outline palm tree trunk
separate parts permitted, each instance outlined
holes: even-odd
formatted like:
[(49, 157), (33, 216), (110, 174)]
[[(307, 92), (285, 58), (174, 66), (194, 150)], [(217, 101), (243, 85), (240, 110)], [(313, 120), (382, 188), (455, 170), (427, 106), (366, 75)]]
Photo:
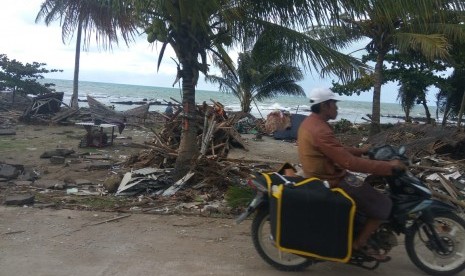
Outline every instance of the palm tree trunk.
[(427, 105), (426, 100), (424, 97), (421, 101), (423, 106), (425, 110), (426, 120), (426, 124), (431, 124), (432, 122), (431, 118), (431, 114)]
[(449, 99), (447, 103), (446, 102), (446, 107), (445, 107), (442, 121), (442, 125), (443, 127), (446, 126), (447, 120), (449, 114), (450, 108)]
[(193, 80), (192, 65), (188, 63), (182, 63), (182, 85), (183, 95), (182, 99), (183, 117), (181, 139), (178, 151), (178, 156), (176, 160), (174, 176), (177, 179), (184, 177), (187, 172), (191, 169), (193, 160), (198, 156), (199, 152), (197, 141), (197, 135), (198, 127), (196, 123), (195, 88), (193, 84)]
[(15, 99), (17, 91), (16, 92), (17, 88), (16, 85), (13, 89), (12, 94), (12, 104), (15, 104)]
[(407, 108), (405, 110), (404, 108), (405, 116), (405, 121), (407, 122), (411, 122), (410, 114), (410, 110), (411, 109)]
[(243, 112), (248, 113), (252, 110), (251, 109), (252, 97), (245, 96), (243, 99), (242, 104), (241, 102), (242, 107), (241, 108)]
[(82, 22), (80, 19), (79, 24), (77, 30), (76, 44), (75, 55), (74, 78), (73, 76), (73, 91), (70, 103), (70, 107), (76, 109), (80, 108), (79, 107), (78, 100), (78, 90), (79, 78), (80, 56), (81, 46), (82, 26)]
[(380, 104), (381, 88), (383, 80), (383, 69), (382, 69), (385, 53), (378, 52), (377, 59), (374, 72), (374, 85), (373, 98), (371, 122), (370, 134), (375, 134), (380, 132)]
[(465, 91), (462, 91), (463, 94), (460, 108), (458, 116), (457, 127), (458, 128), (462, 127), (461, 126), (461, 123), (463, 115), (465, 108)]

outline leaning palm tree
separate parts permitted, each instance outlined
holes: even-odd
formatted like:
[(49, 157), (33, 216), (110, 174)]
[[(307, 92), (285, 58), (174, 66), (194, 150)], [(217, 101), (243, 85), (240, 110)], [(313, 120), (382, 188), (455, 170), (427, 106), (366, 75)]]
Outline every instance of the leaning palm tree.
[(228, 70), (230, 69), (222, 66), (222, 76), (207, 75), (206, 80), (219, 85), (220, 91), (233, 94), (239, 99), (242, 112), (249, 113), (251, 109), (251, 103), (257, 101), (259, 102), (264, 100), (273, 98), (279, 95), (290, 95), (305, 96), (304, 90), (295, 82), (303, 80), (303, 74), (299, 67), (286, 63), (282, 63), (269, 60), (264, 61), (255, 57), (252, 52), (240, 53), (237, 64), (238, 68), (234, 71)]
[(443, 118), (442, 125), (446, 124), (448, 117), (454, 116), (457, 120), (457, 127), (460, 128), (463, 114), (463, 110), (465, 109), (465, 69), (463, 66), (459, 66), (454, 69), (451, 75), (447, 79), (447, 84), (443, 86), (437, 96), (439, 104), (438, 108), (443, 111), (444, 116)]
[(448, 57), (449, 39), (465, 41), (465, 30), (458, 24), (448, 24), (448, 14), (465, 10), (465, 2), (456, 0), (444, 1), (430, 0), (402, 1), (402, 5), (398, 0), (367, 0), (368, 5), (364, 5), (359, 9), (355, 8), (352, 12), (340, 17), (337, 26), (326, 27), (310, 31), (310, 35), (319, 37), (335, 48), (346, 47), (352, 43), (368, 38), (369, 42), (365, 47), (366, 52), (375, 57), (375, 64), (373, 76), (373, 96), (371, 133), (376, 133), (380, 131), (380, 109), (381, 87), (384, 81), (383, 70), (383, 64), (389, 51), (396, 50), (403, 52), (410, 50), (415, 50), (422, 53), (428, 59), (444, 58)]
[(247, 50), (258, 41), (258, 37), (263, 42), (270, 40), (274, 43), (261, 43), (262, 57), (274, 55), (278, 49), (285, 60), (303, 65), (307, 69), (326, 67), (330, 64), (337, 64), (332, 71), (344, 78), (350, 78), (358, 74), (361, 63), (329, 48), (323, 43), (300, 32), (316, 23), (329, 22), (330, 18), (338, 15), (349, 2), (340, 0), (309, 0), (288, 2), (279, 0), (236, 1), (228, 0), (139, 0), (135, 2), (136, 13), (142, 18), (149, 42), (158, 43), (159, 47), (158, 65), (159, 67), (167, 47), (171, 47), (174, 51), (179, 64), (177, 77), (182, 81), (183, 128), (175, 168), (176, 177), (183, 176), (189, 169), (192, 162), (198, 154), (196, 116), (195, 89), (200, 73), (208, 74), (210, 57), (215, 56), (226, 66), (233, 70), (233, 63), (226, 50), (239, 45)]
[(400, 55), (394, 55), (394, 58), (400, 59), (394, 63), (392, 68), (385, 71), (390, 77), (390, 78), (399, 80), (401, 86), (399, 90), (398, 99), (400, 102), (402, 107), (406, 113), (406, 119), (409, 120), (409, 111), (417, 104), (422, 104), (425, 111), (426, 119), (426, 124), (432, 124), (432, 119), (426, 98), (427, 88), (434, 85), (438, 87), (441, 81), (441, 77), (434, 75), (446, 68), (441, 64), (434, 64), (430, 62), (426, 62), (419, 56), (412, 52), (410, 56)]
[(71, 38), (77, 30), (76, 38), (75, 61), (73, 84), (73, 92), (70, 104), (71, 108), (78, 108), (78, 88), (79, 76), (80, 56), (82, 37), (84, 31), (84, 49), (86, 49), (90, 42), (91, 35), (95, 31), (97, 44), (102, 45), (105, 49), (110, 48), (112, 43), (118, 43), (118, 32), (127, 45), (131, 41), (136, 30), (136, 26), (134, 23), (132, 10), (130, 6), (126, 5), (127, 1), (119, 0), (46, 0), (43, 3), (36, 17), (36, 24), (43, 18), (46, 25), (48, 25), (54, 21), (59, 20), (62, 28), (62, 37), (64, 44), (66, 39)]
[(410, 115), (410, 112), (414, 106), (416, 101), (416, 94), (417, 92), (415, 87), (411, 86), (406, 83), (402, 83), (399, 89), (399, 93), (397, 98), (400, 102), (403, 110), (404, 110), (405, 114), (405, 121), (408, 122), (412, 122), (412, 119)]

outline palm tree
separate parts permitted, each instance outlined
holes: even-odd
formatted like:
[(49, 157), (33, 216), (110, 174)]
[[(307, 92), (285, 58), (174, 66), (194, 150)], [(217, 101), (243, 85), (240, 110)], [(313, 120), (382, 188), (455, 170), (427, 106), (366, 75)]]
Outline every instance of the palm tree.
[(368, 5), (363, 5), (359, 9), (355, 8), (352, 12), (340, 17), (339, 26), (325, 27), (309, 32), (311, 36), (318, 36), (325, 40), (327, 44), (335, 48), (343, 47), (360, 40), (369, 38), (369, 42), (365, 48), (368, 53), (375, 56), (375, 65), (373, 75), (373, 96), (371, 133), (376, 133), (380, 131), (380, 105), (381, 87), (384, 81), (383, 70), (383, 63), (388, 52), (395, 49), (401, 52), (405, 52), (412, 49), (421, 52), (427, 59), (444, 58), (448, 56), (449, 39), (465, 40), (465, 32), (459, 24), (447, 24), (447, 13), (452, 11), (464, 10), (464, 1), (441, 1), (431, 0), (403, 1), (401, 5), (395, 0), (367, 0)]
[(73, 92), (70, 104), (71, 108), (78, 108), (78, 88), (80, 57), (82, 34), (84, 31), (84, 48), (86, 49), (90, 42), (91, 35), (95, 30), (97, 44), (102, 45), (104, 49), (111, 48), (112, 43), (118, 43), (118, 32), (127, 45), (131, 41), (136, 30), (134, 23), (132, 9), (126, 5), (127, 1), (119, 0), (46, 0), (43, 3), (36, 17), (36, 24), (43, 18), (46, 25), (54, 21), (59, 20), (62, 28), (62, 36), (63, 42), (72, 37), (75, 31), (77, 31), (76, 39), (75, 64), (73, 82)]
[[(200, 72), (206, 75), (209, 68), (208, 59), (214, 56), (233, 71), (233, 64), (227, 53), (228, 48), (240, 44), (245, 49), (249, 49), (251, 45), (257, 44), (261, 45), (262, 58), (267, 55), (272, 57), (278, 49), (285, 60), (301, 64), (307, 69), (326, 67), (330, 64), (337, 64), (331, 68), (343, 79), (349, 79), (359, 73), (357, 65), (362, 66), (356, 59), (352, 59), (328, 47), (323, 43), (300, 32), (315, 23), (329, 22), (330, 18), (337, 15), (347, 5), (347, 1), (337, 0), (310, 0), (289, 2), (278, 0), (237, 1), (225, 0), (141, 0), (134, 1), (137, 14), (142, 18), (148, 41), (160, 43), (158, 65), (159, 67), (166, 49), (169, 45), (174, 51), (179, 62), (177, 78), (182, 80), (183, 129), (175, 167), (175, 175), (181, 178), (189, 169), (191, 163), (198, 154), (197, 139), (197, 126), (195, 122), (195, 88)], [(271, 39), (274, 43), (264, 43)], [(257, 43), (259, 36), (261, 43)]]
[(385, 68), (384, 70), (386, 79), (390, 81), (398, 80), (401, 86), (399, 90), (398, 98), (402, 106), (406, 113), (407, 120), (410, 120), (408, 113), (413, 107), (414, 105), (419, 104), (423, 105), (425, 112), (427, 124), (431, 124), (432, 120), (428, 105), (426, 98), (428, 87), (433, 86), (440, 87), (443, 80), (439, 75), (447, 69), (445, 63), (439, 60), (432, 62), (426, 59), (419, 53), (415, 51), (409, 51), (404, 54), (398, 53), (386, 55), (386, 61), (390, 62), (391, 68)]
[(441, 89), (437, 96), (439, 104), (438, 103), (438, 108), (442, 110), (444, 115), (442, 122), (443, 127), (446, 123), (448, 117), (452, 116), (456, 116), (457, 120), (457, 127), (460, 128), (462, 119), (465, 102), (465, 70), (464, 66), (459, 66), (455, 67), (453, 73), (446, 79), (446, 83)]
[(225, 67), (222, 68), (222, 77), (210, 75), (206, 77), (207, 81), (219, 84), (220, 91), (233, 93), (239, 99), (242, 112), (249, 113), (251, 109), (252, 102), (273, 98), (279, 95), (292, 95), (305, 96), (304, 90), (295, 82), (303, 80), (303, 75), (299, 67), (287, 63), (281, 63), (274, 61), (263, 61), (254, 57), (253, 52), (239, 53), (237, 70), (232, 71)]
[(413, 107), (414, 107), (416, 100), (417, 88), (408, 84), (409, 83), (401, 83), (401, 85), (399, 89), (398, 100), (400, 100), (401, 106), (405, 113), (405, 121), (408, 122), (412, 122), (412, 120), (410, 116), (410, 112)]

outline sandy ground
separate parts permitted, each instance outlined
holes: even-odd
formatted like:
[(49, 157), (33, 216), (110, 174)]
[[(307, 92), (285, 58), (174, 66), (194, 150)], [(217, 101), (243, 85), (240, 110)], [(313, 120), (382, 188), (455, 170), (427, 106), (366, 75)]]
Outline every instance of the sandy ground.
[(5, 276), (13, 275), (18, 276), (36, 275), (41, 276), (58, 276), (87, 275), (91, 276), (110, 275), (188, 275), (192, 276), (217, 275), (255, 275), (259, 276), (290, 275), (380, 275), (424, 275), (408, 259), (402, 245), (392, 251), (393, 260), (380, 266), (375, 272), (348, 265), (336, 263), (319, 263), (300, 273), (279, 272), (261, 260), (253, 247), (250, 235), (250, 219), (237, 226), (232, 219), (190, 216), (134, 214), (117, 220), (103, 222), (126, 214), (63, 210), (9, 207), (0, 207), (0, 275)]
[[(100, 148), (78, 148), (79, 142), (86, 132), (82, 126), (57, 126), (21, 125), (15, 127), (16, 135), (0, 136), (0, 162), (14, 164), (21, 164), (26, 166), (35, 167), (47, 171), (47, 178), (59, 177), (65, 174), (69, 176), (74, 176), (73, 168), (68, 166), (63, 168), (59, 166), (52, 166), (49, 159), (40, 158), (41, 154), (46, 151), (58, 148), (72, 149), (78, 154), (88, 153), (119, 161), (123, 161), (132, 154), (137, 153), (141, 151), (140, 145), (147, 141), (151, 141), (153, 137), (150, 130), (129, 126), (120, 134), (118, 134), (112, 146)], [(272, 162), (278, 164), (284, 162), (298, 163), (297, 150), (296, 143), (277, 140), (270, 137), (266, 136), (259, 140), (255, 139), (255, 135), (249, 134), (243, 134), (242, 136), (247, 145), (248, 151), (241, 148), (232, 148), (227, 158), (238, 159), (259, 160)], [(96, 172), (91, 173), (97, 173), (96, 178), (104, 177)]]

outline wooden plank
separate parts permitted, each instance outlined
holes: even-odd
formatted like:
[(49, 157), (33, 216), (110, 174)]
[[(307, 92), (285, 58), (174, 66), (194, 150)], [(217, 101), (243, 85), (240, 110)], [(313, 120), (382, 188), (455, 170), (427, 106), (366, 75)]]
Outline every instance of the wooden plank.
[(237, 142), (245, 149), (243, 150), (249, 151), (249, 150), (245, 142), (242, 138), (240, 134), (233, 128), (228, 128), (227, 130), (228, 132), (236, 142)]
[(434, 171), (438, 172), (442, 172), (449, 173), (451, 172), (447, 169), (442, 168), (438, 167), (425, 166), (419, 165), (411, 165), (408, 167), (421, 169)]
[(123, 124), (124, 126), (124, 115), (122, 112), (118, 112), (109, 108), (109, 107), (98, 101), (94, 98), (89, 95), (87, 95), (87, 100), (91, 114), (92, 117), (94, 121), (96, 120), (100, 120), (104, 122), (110, 122), (114, 123)]
[(57, 113), (51, 120), (54, 122), (58, 122), (62, 120), (66, 119), (71, 116), (72, 116), (80, 111), (78, 110), (80, 109), (74, 108)]
[(456, 187), (447, 179), (440, 173), (438, 173), (440, 182), (444, 187), (449, 194), (454, 198), (457, 199), (457, 198), (460, 194), (460, 193)]
[(450, 196), (443, 194), (440, 193), (435, 191), (432, 191), (432, 194), (433, 196), (443, 200), (447, 200), (463, 208), (465, 208), (465, 202), (456, 199)]
[(208, 128), (207, 132), (203, 138), (200, 152), (201, 152), (201, 156), (205, 155), (209, 144), (212, 139), (213, 134), (215, 129), (216, 123), (216, 121), (212, 120)]

